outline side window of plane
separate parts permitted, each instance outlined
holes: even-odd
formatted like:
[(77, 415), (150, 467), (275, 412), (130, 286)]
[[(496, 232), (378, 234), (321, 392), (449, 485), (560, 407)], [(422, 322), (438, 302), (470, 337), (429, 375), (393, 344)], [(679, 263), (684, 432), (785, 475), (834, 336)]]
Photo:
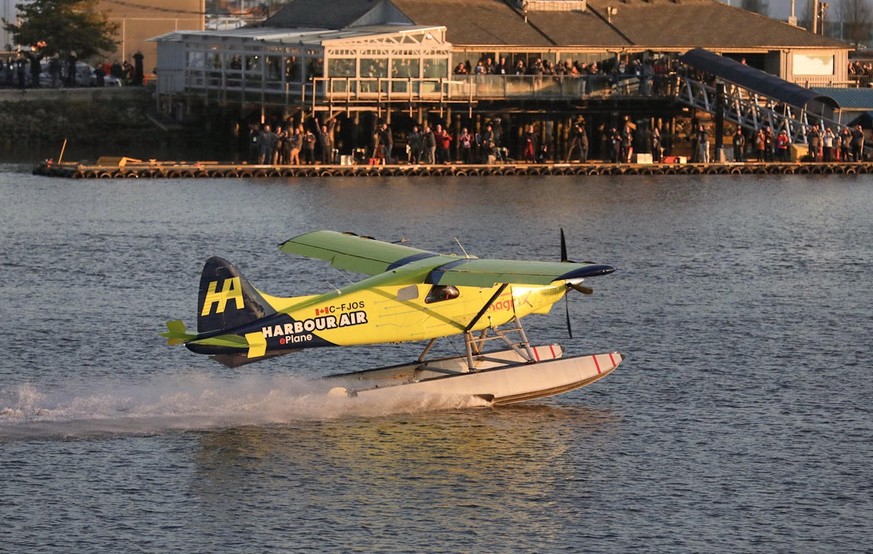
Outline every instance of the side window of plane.
[(427, 304), (449, 300), (456, 298), (460, 295), (459, 291), (455, 286), (449, 285), (433, 285), (425, 299), (425, 303)]

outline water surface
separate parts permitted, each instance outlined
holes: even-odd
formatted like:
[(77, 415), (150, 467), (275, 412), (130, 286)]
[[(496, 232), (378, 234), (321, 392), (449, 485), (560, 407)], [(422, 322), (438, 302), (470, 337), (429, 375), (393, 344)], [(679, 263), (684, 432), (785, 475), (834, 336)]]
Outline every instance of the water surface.
[[(34, 177), (21, 167), (6, 166), (0, 176), (0, 274), (5, 354), (0, 361), (0, 543), (12, 551), (401, 551), (405, 552), (542, 551), (863, 551), (873, 530), (873, 433), (871, 369), (873, 238), (869, 215), (873, 192), (871, 177), (514, 177), (382, 179), (73, 181)], [(356, 277), (279, 252), (276, 245), (295, 234), (322, 228), (353, 231), (441, 252), (512, 258), (559, 259), (559, 228), (567, 234), (571, 258), (615, 265), (615, 274), (588, 281), (596, 293), (570, 297), (574, 339), (567, 338), (563, 306), (524, 321), (536, 342), (559, 341), (573, 354), (619, 349), (629, 358), (606, 380), (566, 395), (514, 407), (462, 410), (453, 399), (395, 398), (379, 405), (313, 395), (306, 378), (403, 361), (418, 354), (420, 344), (310, 351), (231, 370), (161, 340), (163, 321), (181, 317), (194, 326), (198, 275), (207, 256), (220, 255), (236, 263), (257, 287), (273, 295), (305, 294), (341, 286)]]

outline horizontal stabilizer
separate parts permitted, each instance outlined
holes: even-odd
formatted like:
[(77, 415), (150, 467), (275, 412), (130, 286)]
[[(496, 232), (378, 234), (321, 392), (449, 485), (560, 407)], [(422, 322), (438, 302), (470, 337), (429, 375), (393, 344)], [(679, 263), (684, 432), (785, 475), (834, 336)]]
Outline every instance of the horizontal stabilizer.
[(182, 320), (174, 320), (166, 322), (166, 325), (168, 330), (160, 335), (168, 339), (168, 345), (180, 345), (196, 337), (196, 335), (188, 333), (185, 325)]

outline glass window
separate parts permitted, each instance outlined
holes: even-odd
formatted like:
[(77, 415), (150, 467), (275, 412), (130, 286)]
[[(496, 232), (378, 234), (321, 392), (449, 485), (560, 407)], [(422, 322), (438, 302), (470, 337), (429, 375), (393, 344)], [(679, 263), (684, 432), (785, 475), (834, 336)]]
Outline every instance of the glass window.
[(386, 61), (385, 59), (379, 59), (365, 58), (361, 60), (361, 78), (370, 78), (387, 77), (388, 75)]
[(266, 76), (267, 80), (277, 82), (281, 81), (281, 61), (281, 57), (277, 56), (265, 56), (266, 72)]
[(200, 68), (204, 68), (204, 63), (205, 57), (203, 52), (197, 51), (188, 51), (188, 57), (187, 66), (189, 69)]
[(245, 71), (251, 73), (260, 73), (261, 61), (261, 57), (257, 55), (247, 55), (244, 57), (245, 65)]
[(302, 74), (301, 65), (296, 56), (285, 57), (285, 78), (287, 82), (293, 82), (297, 83), (302, 82), (301, 76)]
[(331, 59), (328, 64), (328, 77), (356, 77), (355, 58), (338, 58), (336, 59)]
[(392, 67), (392, 77), (397, 78), (419, 78), (420, 62), (418, 59), (396, 59), (391, 61)]
[(447, 59), (443, 58), (428, 58), (423, 61), (423, 78), (444, 78), (448, 77), (448, 72)]
[(456, 286), (448, 285), (433, 285), (425, 299), (425, 304), (435, 303), (458, 298), (460, 293)]
[(831, 55), (818, 55), (799, 53), (793, 53), (793, 74), (798, 75), (830, 76), (834, 75), (834, 57)]

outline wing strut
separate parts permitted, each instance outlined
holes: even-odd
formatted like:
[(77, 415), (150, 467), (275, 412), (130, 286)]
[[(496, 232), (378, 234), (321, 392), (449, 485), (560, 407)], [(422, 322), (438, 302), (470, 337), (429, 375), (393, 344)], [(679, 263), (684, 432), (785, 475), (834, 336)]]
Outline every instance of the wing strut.
[[(468, 371), (475, 371), (474, 357), (479, 360), (486, 359), (487, 355), (482, 353), (483, 345), (490, 340), (501, 340), (521, 357), (529, 363), (534, 363), (536, 359), (519, 317), (515, 315), (512, 321), (512, 327), (504, 329), (490, 328), (495, 336), (488, 336), (489, 328), (484, 329), (478, 338), (473, 336), (471, 330), (481, 319), (495, 300), (504, 292), (509, 283), (502, 283), (465, 328), (463, 332), (465, 344), (465, 353)], [(419, 362), (427, 363), (426, 356), (437, 339), (431, 339), (425, 347), (419, 358)], [(511, 333), (518, 333), (518, 338), (514, 341), (507, 336)]]
[[(464, 332), (467, 362), (469, 371), (475, 371), (473, 360), (474, 356), (480, 360), (487, 359), (487, 354), (482, 353), (484, 343), (491, 340), (500, 340), (509, 347), (528, 363), (536, 362), (535, 356), (520, 320), (516, 315), (511, 323), (512, 327), (508, 327), (503, 329), (497, 328), (492, 329), (494, 336), (488, 336), (488, 329), (483, 330), (480, 336), (476, 339), (471, 332)], [(510, 340), (509, 335), (516, 332), (518, 336), (516, 340)]]
[(475, 326), (491, 305), (497, 298), (501, 295), (508, 285), (507, 283), (503, 283), (495, 292), (492, 296), (483, 306), (480, 310), (467, 326), (464, 330), (464, 334), (468, 334), (470, 330)]

